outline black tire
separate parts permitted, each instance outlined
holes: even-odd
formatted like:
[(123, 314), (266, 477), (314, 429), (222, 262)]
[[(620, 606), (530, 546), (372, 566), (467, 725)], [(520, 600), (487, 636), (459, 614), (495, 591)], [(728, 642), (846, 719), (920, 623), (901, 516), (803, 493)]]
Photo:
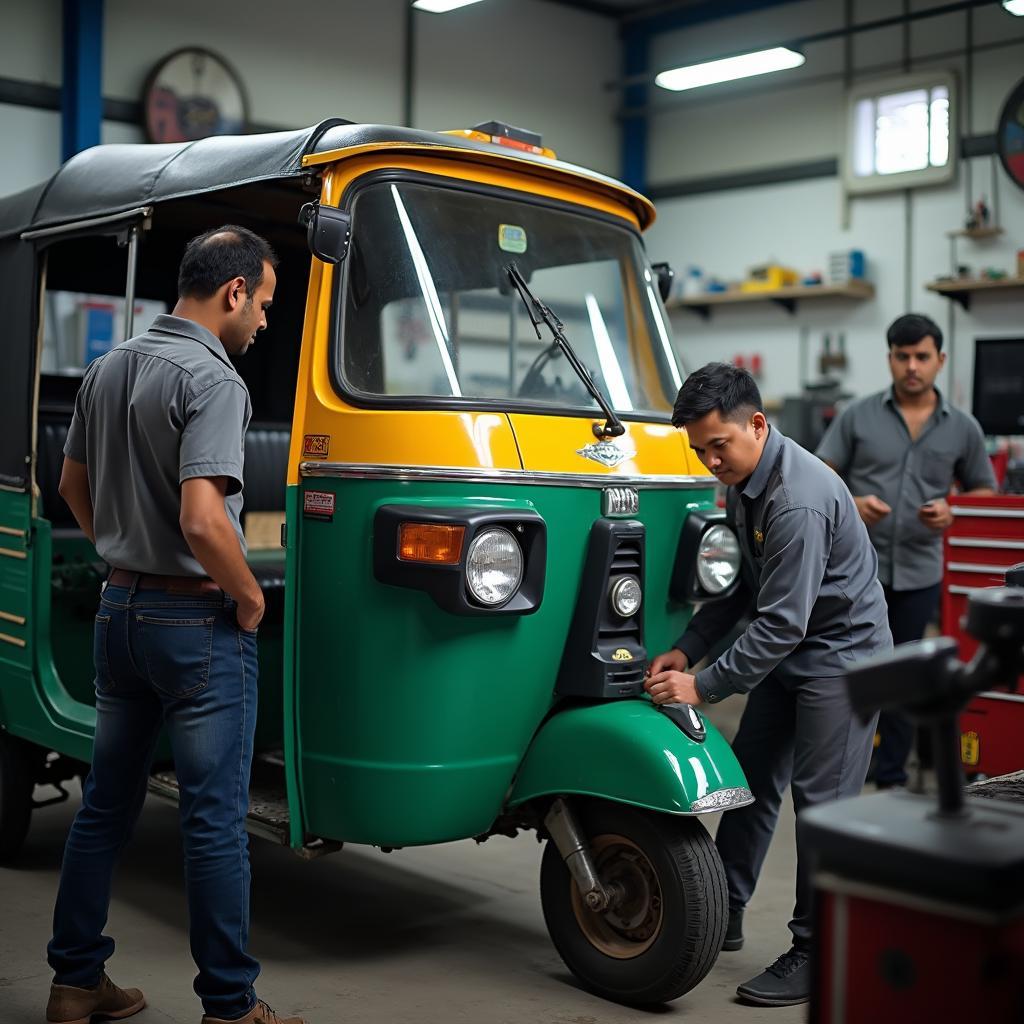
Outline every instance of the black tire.
[(7, 863), (15, 858), (22, 848), (28, 831), (32, 810), (33, 788), (32, 768), (28, 744), (0, 731), (0, 863)]
[[(729, 916), (725, 874), (714, 843), (699, 819), (646, 812), (610, 802), (573, 801), (571, 806), (596, 858), (602, 883), (618, 880), (628, 895), (622, 907), (636, 911), (627, 922), (613, 910), (602, 915), (587, 909), (554, 842), (549, 839), (542, 860), (540, 885), (543, 913), (552, 941), (567, 966), (591, 990), (614, 1001), (634, 1005), (658, 1004), (674, 1000), (697, 985), (709, 973), (721, 950)], [(648, 908), (638, 926), (632, 928), (644, 907)]]

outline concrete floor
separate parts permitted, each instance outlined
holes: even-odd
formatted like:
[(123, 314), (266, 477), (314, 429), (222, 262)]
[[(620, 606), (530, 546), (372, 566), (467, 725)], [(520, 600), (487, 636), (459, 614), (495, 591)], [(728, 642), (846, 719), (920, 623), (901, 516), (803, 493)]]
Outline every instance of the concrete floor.
[[(480, 848), (470, 841), (385, 855), (373, 849), (349, 848), (309, 864), (261, 840), (252, 840), (253, 890), (251, 949), (263, 964), (258, 993), (280, 1010), (302, 1012), (312, 1024), (533, 1024), (630, 1024), (650, 1020), (789, 1024), (806, 1018), (806, 1007), (763, 1009), (738, 1004), (734, 989), (788, 948), (795, 864), (792, 809), (787, 805), (746, 922), (747, 942), (743, 951), (724, 954), (703, 984), (669, 1006), (643, 1012), (611, 1004), (579, 988), (548, 940), (539, 902), (538, 879), (541, 847), (531, 836), (492, 839)], [(189, 956), (176, 810), (151, 798), (117, 876), (108, 932), (119, 944), (108, 970), (117, 983), (142, 987), (150, 1004), (136, 1019), (140, 1024), (198, 1024), (202, 1010), (190, 987), (195, 970)], [(31, 1024), (42, 1020), (50, 977), (45, 958), (62, 845), (77, 803), (38, 811), (20, 865), (0, 870), (0, 1024)], [(737, 697), (711, 711), (726, 736), (733, 733), (743, 703)]]

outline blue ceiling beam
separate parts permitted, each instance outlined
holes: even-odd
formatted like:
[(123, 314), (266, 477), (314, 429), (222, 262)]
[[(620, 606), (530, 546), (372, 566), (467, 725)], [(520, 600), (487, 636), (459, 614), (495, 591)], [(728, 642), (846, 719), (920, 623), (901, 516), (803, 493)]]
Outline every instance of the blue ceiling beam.
[(61, 93), (62, 131), (62, 159), (66, 160), (80, 151), (100, 143), (103, 110), (102, 77), (103, 0), (63, 0), (63, 81)]
[[(646, 174), (648, 139), (648, 122), (646, 117), (624, 118), (621, 123), (621, 161), (620, 172), (622, 180), (637, 191), (643, 192), (646, 186)], [(623, 74), (628, 81), (632, 76), (645, 75), (649, 72), (650, 33), (643, 28), (626, 28), (623, 33)], [(648, 86), (643, 83), (626, 85), (623, 94), (624, 105), (629, 108), (638, 103), (638, 109), (644, 109), (647, 103)]]

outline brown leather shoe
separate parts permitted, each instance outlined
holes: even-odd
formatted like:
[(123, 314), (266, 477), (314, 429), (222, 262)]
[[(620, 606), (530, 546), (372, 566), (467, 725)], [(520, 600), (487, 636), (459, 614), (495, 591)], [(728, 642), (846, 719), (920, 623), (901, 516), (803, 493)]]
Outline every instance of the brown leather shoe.
[(229, 1021), (204, 1015), (201, 1024), (308, 1024), (303, 1018), (297, 1016), (283, 1017), (278, 1014), (262, 1000), (257, 1000), (256, 1005), (245, 1016)]
[(89, 989), (52, 984), (46, 1014), (48, 1024), (91, 1024), (94, 1018), (121, 1020), (140, 1012), (146, 1005), (143, 993), (137, 989), (120, 989), (104, 973), (100, 982), (95, 988)]

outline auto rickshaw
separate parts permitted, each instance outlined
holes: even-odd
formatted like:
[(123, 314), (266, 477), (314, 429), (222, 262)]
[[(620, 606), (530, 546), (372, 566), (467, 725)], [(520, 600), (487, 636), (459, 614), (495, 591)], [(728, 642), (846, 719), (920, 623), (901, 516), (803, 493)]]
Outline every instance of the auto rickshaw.
[[(92, 651), (97, 595), (107, 570), (57, 494), (63, 442), (85, 365), (175, 301), (176, 270), (186, 239), (221, 222), (240, 222), (267, 237), (280, 255), (278, 290), (268, 329), (238, 365), (250, 388), (255, 416), (245, 439), (245, 527), (251, 565), (268, 598), (259, 640), (260, 704), (249, 830), (310, 857), (353, 843), (393, 848), (532, 830), (547, 841), (539, 880), (544, 914), (554, 944), (571, 970), (598, 994), (639, 1005), (674, 999), (701, 981), (718, 957), (728, 916), (724, 874), (700, 815), (745, 805), (753, 799), (729, 746), (696, 709), (654, 706), (642, 691), (648, 652), (668, 648), (698, 603), (723, 598), (736, 584), (739, 546), (715, 504), (714, 484), (668, 416), (682, 378), (663, 305), (668, 269), (648, 262), (640, 235), (655, 217), (651, 203), (619, 182), (560, 161), (533, 135), (496, 122), (441, 134), (332, 120), (305, 130), (164, 145), (108, 145), (81, 152), (42, 185), (0, 201), (0, 311), (7, 354), (0, 395), (0, 858), (16, 857), (34, 810), (67, 796), (63, 783), (87, 770), (95, 724)], [(174, 768), (164, 747), (154, 762), (151, 790), (175, 801)]]

